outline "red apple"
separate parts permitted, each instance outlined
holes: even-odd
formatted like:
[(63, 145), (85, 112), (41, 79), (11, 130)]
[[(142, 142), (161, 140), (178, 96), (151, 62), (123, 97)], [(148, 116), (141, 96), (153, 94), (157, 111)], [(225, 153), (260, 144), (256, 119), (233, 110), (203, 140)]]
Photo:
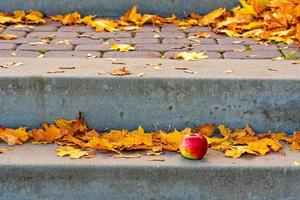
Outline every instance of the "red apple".
[(180, 151), (182, 156), (189, 159), (198, 160), (202, 159), (207, 152), (208, 148), (208, 144), (206, 138), (200, 134), (187, 134), (189, 135), (185, 135), (181, 143), (180, 144)]

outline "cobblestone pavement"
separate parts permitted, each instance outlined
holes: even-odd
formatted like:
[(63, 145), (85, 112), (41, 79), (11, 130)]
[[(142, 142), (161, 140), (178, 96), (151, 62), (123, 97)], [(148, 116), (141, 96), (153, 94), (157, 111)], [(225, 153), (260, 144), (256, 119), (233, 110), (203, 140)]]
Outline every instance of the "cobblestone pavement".
[[(45, 25), (33, 26), (20, 26), (12, 25), (6, 28), (0, 28), (0, 33), (5, 34), (13, 34), (19, 37), (13, 40), (0, 40), (0, 57), (92, 57), (119, 57), (142, 58), (160, 58), (158, 57), (172, 58), (176, 52), (188, 51), (195, 52), (204, 51), (209, 58), (218, 59), (269, 59), (286, 55), (294, 59), (300, 58), (300, 50), (293, 45), (278, 44), (266, 45), (258, 44), (249, 39), (239, 38), (231, 38), (224, 35), (216, 34), (206, 27), (194, 27), (180, 31), (176, 25), (168, 24), (154, 27), (149, 25), (140, 30), (132, 31), (122, 31), (110, 33), (108, 32), (95, 32), (92, 28), (85, 26), (63, 26), (59, 23), (49, 21)], [(135, 51), (125, 52), (111, 51), (110, 47), (112, 43), (119, 43), (132, 44), (136, 49)], [(198, 32), (206, 32), (210, 34), (211, 38), (190, 38)]]

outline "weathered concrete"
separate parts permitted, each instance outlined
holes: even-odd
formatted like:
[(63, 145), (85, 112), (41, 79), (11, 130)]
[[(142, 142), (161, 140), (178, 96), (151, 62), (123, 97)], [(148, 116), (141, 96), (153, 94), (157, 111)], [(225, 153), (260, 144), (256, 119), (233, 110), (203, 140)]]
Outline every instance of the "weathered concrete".
[(111, 1), (103, 0), (0, 0), (0, 11), (12, 11), (20, 9), (25, 10), (36, 9), (41, 11), (48, 15), (53, 15), (72, 12), (79, 12), (85, 15), (96, 15), (104, 17), (118, 17), (122, 15), (134, 5), (138, 5), (140, 11), (144, 13), (159, 14), (163, 16), (168, 16), (175, 14), (178, 16), (186, 16), (192, 12), (201, 13), (207, 13), (215, 9), (222, 7), (232, 8), (233, 6), (237, 4), (238, 0), (214, 0), (213, 2), (210, 0), (109, 0)]
[(204, 159), (200, 161), (191, 161), (183, 158), (176, 153), (168, 153), (164, 155), (165, 161), (161, 162), (148, 161), (149, 157), (145, 156), (138, 159), (116, 159), (110, 154), (98, 154), (96, 158), (88, 159), (72, 160), (55, 156), (55, 145), (28, 145), (17, 146), (14, 150), (0, 155), (0, 186), (0, 200), (31, 200), (70, 199), (74, 200), (81, 199), (91, 200), (98, 199), (128, 199), (132, 200), (147, 199), (168, 199), (172, 200), (193, 199), (230, 200), (234, 199), (247, 200), (273, 199), (280, 200), (299, 200), (300, 192), (298, 185), (300, 176), (300, 167), (291, 165), (295, 161), (299, 161), (299, 152), (291, 152), (286, 148), (286, 157), (276, 153), (261, 157), (244, 157), (240, 159), (225, 158), (220, 152), (210, 150)]
[[(59, 59), (19, 58), (11, 59), (1, 59), (1, 64), (9, 62), (24, 62), (23, 66), (0, 69), (0, 124), (15, 127), (22, 125), (36, 128), (41, 123), (63, 117), (74, 118), (79, 110), (83, 112), (91, 127), (99, 129), (109, 128), (114, 129), (133, 129), (142, 124), (148, 131), (157, 128), (169, 129), (189, 127), (208, 122), (224, 123), (234, 128), (243, 126), (247, 123), (251, 124), (257, 131), (278, 130), (292, 132), (299, 128), (300, 114), (300, 104), (299, 100), (300, 82), (299, 76), (300, 68), (288, 61), (277, 62), (266, 60), (205, 60), (194, 62), (189, 62), (163, 59), (118, 59), (118, 61), (126, 63), (121, 65), (112, 65), (108, 59)], [(108, 72), (123, 66), (127, 67), (133, 74), (129, 76), (113, 77)], [(72, 66), (76, 68), (67, 70), (63, 73), (50, 74), (46, 73), (65, 66)], [(197, 74), (186, 73), (173, 67), (186, 67)], [(161, 70), (151, 66), (145, 64), (156, 64), (161, 62)], [(137, 77), (141, 73), (145, 73), (145, 77)], [(234, 73), (224, 73), (230, 69)], [(107, 73), (103, 75), (97, 73)]]

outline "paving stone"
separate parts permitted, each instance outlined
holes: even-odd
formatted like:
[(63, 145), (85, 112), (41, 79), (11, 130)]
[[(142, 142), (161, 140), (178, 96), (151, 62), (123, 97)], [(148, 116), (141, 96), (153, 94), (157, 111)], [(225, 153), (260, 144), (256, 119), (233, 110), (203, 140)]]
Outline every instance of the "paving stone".
[(61, 22), (50, 20), (52, 19), (47, 18), (45, 19), (46, 21), (46, 25), (54, 26), (59, 27), (64, 26)]
[[(209, 58), (210, 59), (222, 59), (222, 55), (220, 53), (216, 52), (205, 52), (205, 56), (206, 54)], [(175, 54), (181, 52), (179, 51), (169, 51), (163, 54), (165, 55), (162, 55), (166, 58), (174, 58)], [(192, 52), (198, 52), (196, 51), (189, 51)]]
[(0, 43), (0, 50), (13, 50), (18, 46), (16, 44), (8, 43)]
[(188, 50), (188, 46), (183, 44), (140, 44), (136, 46), (136, 49), (139, 50), (145, 50), (162, 51), (166, 51), (179, 50), (186, 51)]
[(76, 45), (81, 44), (101, 44), (103, 41), (103, 39), (98, 39), (82, 38), (56, 38), (51, 41), (51, 44), (55, 44), (61, 41), (65, 40), (69, 40), (71, 43), (72, 44)]
[(225, 52), (223, 55), (225, 59), (270, 59), (278, 57), (282, 56), (280, 55), (282, 54), (278, 51), (246, 51), (242, 52)]
[(82, 37), (94, 39), (107, 38), (107, 39), (110, 38), (130, 38), (132, 37), (131, 32), (120, 31), (116, 32), (111, 32), (113, 33), (107, 32), (100, 32), (93, 31), (89, 32), (85, 32), (79, 35), (79, 37), (84, 38)]
[(111, 51), (109, 52), (105, 52), (103, 55), (104, 58), (110, 58), (108, 57), (117, 58), (123, 57), (130, 58), (158, 58), (162, 55), (158, 52), (154, 51), (135, 51), (123, 52)]
[(209, 51), (241, 51), (245, 49), (245, 47), (246, 46), (239, 44), (233, 45), (235, 44), (228, 45), (230, 44), (226, 45), (227, 44), (223, 45), (216, 45), (218, 44), (209, 45), (203, 44), (205, 45), (194, 46), (193, 48), (194, 50)]
[(98, 58), (101, 57), (102, 54), (100, 52), (94, 51), (49, 51), (45, 53), (45, 57), (50, 58), (55, 58), (72, 57), (85, 58), (90, 55), (95, 56)]
[(189, 39), (185, 38), (164, 38), (162, 41), (163, 44), (198, 44), (196, 43), (205, 44), (216, 44), (216, 41), (214, 39), (206, 38)]
[(95, 30), (89, 26), (81, 26), (77, 25), (79, 26), (63, 26), (58, 29), (58, 31), (67, 32), (89, 32)]
[(110, 46), (112, 45), (98, 44), (81, 44), (75, 47), (76, 52), (77, 51), (106, 51), (110, 50)]
[(57, 26), (51, 25), (39, 25), (35, 27), (34, 31), (36, 31), (45, 32), (43, 31), (48, 32), (57, 31), (58, 30)]
[(251, 49), (254, 50), (266, 50), (264, 51), (278, 50), (278, 47), (275, 45), (270, 45), (266, 46), (266, 45), (253, 44), (252, 46), (251, 44)]
[(136, 32), (160, 32), (160, 26), (145, 25), (140, 29), (136, 30), (133, 31)]
[(179, 31), (179, 27), (180, 28), (178, 25), (174, 24), (165, 24), (161, 26), (161, 30), (162, 32), (166, 32)]
[(41, 39), (35, 38), (16, 38), (18, 39), (8, 40), (0, 40), (0, 43), (10, 43), (19, 44), (23, 44), (37, 42), (41, 42)]
[(56, 38), (76, 38), (78, 35), (78, 33), (74, 32), (35, 32), (35, 31), (30, 33), (26, 36), (29, 38), (40, 38), (54, 36)]
[(33, 51), (16, 51), (8, 50), (10, 51), (4, 50), (0, 50), (0, 57), (37, 57), (41, 54), (39, 52)]
[(278, 43), (277, 46), (281, 48), (295, 48), (298, 46), (295, 44), (288, 44), (282, 43)]
[(217, 34), (215, 39), (217, 40), (218, 44), (238, 44), (237, 42), (242, 42), (240, 43), (239, 44), (256, 44), (256, 42), (251, 39), (247, 38), (239, 38), (223, 37), (218, 37), (218, 36)]
[[(57, 29), (57, 27), (56, 26), (48, 25), (39, 25), (33, 26), (35, 25), (22, 26), (14, 25), (10, 25), (10, 26), (6, 28), (6, 30), (13, 31), (22, 31), (26, 32), (39, 31), (56, 31)], [(33, 28), (30, 28), (31, 27)]]
[[(210, 35), (210, 38), (208, 39), (213, 39), (217, 37), (217, 34), (210, 31), (203, 31), (201, 32), (206, 33)], [(186, 37), (191, 37), (196, 35), (196, 34), (200, 32), (192, 32), (187, 34), (189, 35)]]
[[(29, 25), (27, 27), (26, 25), (24, 26), (20, 25), (22, 26), (16, 25), (11, 25), (7, 27), (6, 30), (11, 31), (17, 31), (30, 32), (32, 31), (37, 27)], [(28, 28), (31, 27), (33, 28)]]
[(159, 40), (154, 38), (117, 38), (113, 39), (109, 39), (108, 42), (111, 43), (117, 43), (121, 44), (119, 43), (128, 44), (158, 44), (159, 42)]
[(1, 33), (3, 34), (10, 34), (15, 35), (19, 38), (25, 37), (27, 34), (26, 32), (22, 31), (16, 31), (6, 30)]
[(163, 38), (168, 38), (172, 37), (171, 38), (175, 37), (180, 38), (184, 38), (185, 36), (185, 34), (183, 32), (177, 31), (170, 32), (172, 31), (168, 32), (162, 32), (158, 33), (154, 32), (138, 32), (136, 33), (135, 38), (154, 38), (158, 37)]
[(71, 45), (59, 44), (60, 45), (53, 44), (37, 45), (23, 44), (21, 45), (16, 49), (19, 50), (29, 50), (33, 51), (36, 50), (34, 51), (45, 50), (47, 51), (52, 50), (60, 51), (67, 50), (73, 50), (73, 45)]
[(205, 27), (193, 26), (193, 27), (185, 29), (184, 32), (191, 33), (204, 32), (208, 32), (212, 34), (213, 34), (212, 29), (211, 29), (207, 27)]

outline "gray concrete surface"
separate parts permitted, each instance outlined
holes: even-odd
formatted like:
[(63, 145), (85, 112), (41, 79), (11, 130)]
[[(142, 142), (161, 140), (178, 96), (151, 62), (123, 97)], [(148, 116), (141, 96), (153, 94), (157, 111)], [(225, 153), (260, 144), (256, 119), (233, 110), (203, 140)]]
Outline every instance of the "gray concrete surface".
[(213, 10), (221, 7), (225, 7), (230, 8), (237, 4), (238, 0), (214, 0), (213, 2), (210, 0), (109, 0), (111, 1), (103, 0), (0, 0), (0, 11), (11, 11), (20, 9), (25, 10), (36, 9), (41, 11), (48, 15), (53, 15), (66, 13), (73, 12), (79, 12), (85, 15), (96, 15), (104, 17), (118, 17), (122, 15), (134, 5), (138, 5), (139, 9), (142, 13), (159, 14), (163, 16), (168, 16), (175, 14), (181, 17), (186, 16), (192, 12), (201, 13), (207, 13)]
[[(177, 128), (192, 127), (199, 124), (211, 122), (224, 123), (233, 128), (243, 127), (247, 123), (254, 127), (256, 131), (281, 130), (291, 133), (299, 128), (300, 113), (299, 90), (300, 92), (299, 76), (300, 68), (288, 61), (252, 60), (206, 60), (191, 62), (162, 59), (117, 59), (126, 64), (112, 65), (108, 59), (77, 59), (2, 58), (1, 64), (12, 62), (21, 62), (25, 65), (17, 67), (0, 68), (0, 125), (16, 127), (20, 125), (34, 127), (45, 121), (49, 122), (61, 117), (74, 118), (79, 111), (83, 112), (90, 126), (102, 130), (106, 128), (113, 129), (134, 129), (140, 124), (148, 130)], [(125, 66), (133, 73), (129, 76), (113, 77), (108, 73), (113, 70)], [(75, 69), (63, 70), (66, 72), (51, 74), (47, 73), (65, 66), (74, 66)], [(186, 73), (174, 68), (185, 67), (197, 74)], [(156, 64), (161, 63), (160, 69), (145, 64)], [(144, 73), (144, 77), (138, 77), (139, 73)], [(225, 72), (232, 69), (232, 73)]]
[(180, 200), (184, 199), (219, 200), (258, 200), (262, 199), (291, 200), (296, 200), (300, 198), (299, 182), (300, 174), (300, 167), (292, 164), (295, 160), (299, 162), (299, 152), (291, 152), (285, 147), (286, 157), (276, 153), (270, 154), (264, 157), (256, 157), (248, 156), (238, 159), (225, 158), (221, 152), (210, 150), (204, 159), (200, 161), (193, 161), (185, 159), (176, 153), (168, 153), (164, 155), (165, 161), (161, 162), (148, 161), (149, 157), (145, 156), (138, 159), (115, 159), (111, 153), (102, 154), (98, 153), (97, 158), (89, 159), (72, 160), (55, 156), (55, 145), (27, 145), (16, 146), (14, 150), (0, 155), (0, 186), (0, 200), (27, 200), (70, 199), (75, 200), (84, 199), (88, 200), (101, 199), (128, 199), (132, 200), (149, 199), (155, 199)]

